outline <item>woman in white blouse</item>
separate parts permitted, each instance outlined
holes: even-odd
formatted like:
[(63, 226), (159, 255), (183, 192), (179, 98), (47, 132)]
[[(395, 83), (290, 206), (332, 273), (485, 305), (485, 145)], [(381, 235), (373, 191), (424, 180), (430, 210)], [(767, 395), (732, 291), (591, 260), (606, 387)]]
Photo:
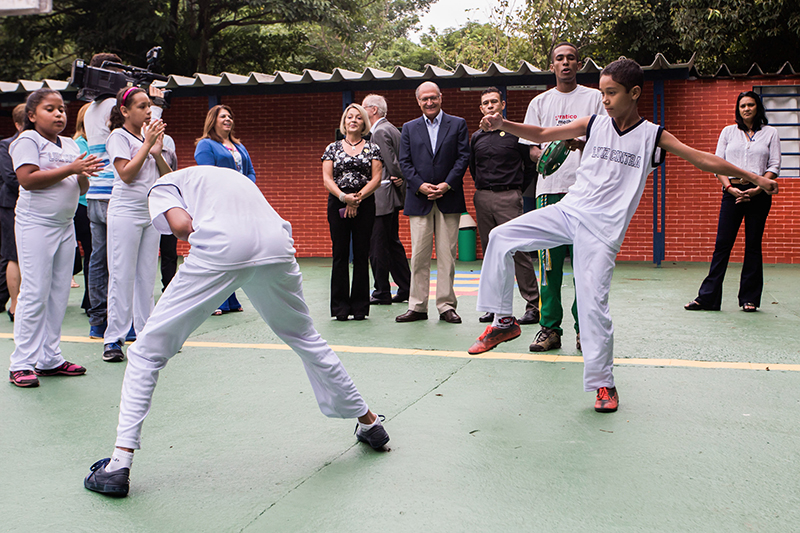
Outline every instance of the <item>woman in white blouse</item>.
[[(772, 201), (771, 195), (763, 194), (759, 188), (734, 178), (718, 175), (723, 191), (715, 247), (708, 276), (701, 285), (697, 298), (685, 305), (686, 310), (720, 310), (722, 298), (722, 287), (731, 251), (743, 219), (745, 223), (745, 250), (738, 297), (740, 307), (746, 312), (754, 312), (760, 307), (763, 285), (762, 236)], [(722, 129), (715, 154), (742, 168), (774, 180), (779, 174), (781, 158), (780, 140), (776, 129), (767, 125), (764, 106), (759, 96), (753, 90), (738, 94), (735, 111), (736, 123)]]

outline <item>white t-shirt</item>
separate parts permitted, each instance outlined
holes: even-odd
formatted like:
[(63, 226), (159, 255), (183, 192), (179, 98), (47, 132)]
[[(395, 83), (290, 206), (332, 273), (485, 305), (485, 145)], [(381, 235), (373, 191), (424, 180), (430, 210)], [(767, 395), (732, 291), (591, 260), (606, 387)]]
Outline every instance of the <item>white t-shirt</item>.
[[(44, 189), (28, 190), (21, 186), (16, 207), (16, 217), (18, 221), (25, 221), (44, 226), (59, 227), (70, 225), (76, 212), (80, 193), (77, 175), (74, 174)], [(15, 170), (26, 164), (35, 165), (41, 170), (52, 170), (73, 162), (81, 153), (79, 148), (72, 138), (58, 136), (59, 145), (46, 139), (34, 130), (24, 130), (11, 145), (9, 151), (12, 157)]]
[(662, 150), (657, 147), (663, 128), (642, 118), (636, 125), (623, 132), (618, 131), (615, 121), (607, 116), (593, 116), (587, 129), (587, 140), (582, 160), (577, 172), (576, 181), (567, 194), (557, 205), (578, 219), (597, 237), (615, 250), (619, 252), (627, 228), (638, 206), (648, 176), (663, 158)]
[(106, 149), (106, 142), (110, 133), (108, 122), (111, 110), (116, 105), (116, 98), (110, 97), (100, 101), (92, 101), (84, 116), (84, 122), (89, 150), (89, 155), (96, 155), (107, 166), (98, 175), (89, 177), (90, 187), (86, 195), (88, 199), (106, 200), (110, 199), (114, 177), (113, 171), (108, 160)]
[(193, 220), (192, 224), (194, 231), (189, 237), (191, 251), (186, 261), (211, 271), (221, 271), (259, 265), (292, 261), (295, 253), (290, 224), (281, 218), (266, 200), (256, 185), (246, 176), (231, 169), (211, 166), (196, 166), (182, 169), (165, 175), (150, 189), (149, 206), (154, 227), (162, 234), (172, 233), (163, 213), (174, 207), (180, 207), (187, 211)]
[(724, 128), (720, 135), (716, 151), (716, 155), (741, 168), (762, 176), (768, 171), (778, 175), (780, 171), (781, 161), (781, 153), (780, 140), (777, 130), (770, 126), (762, 126), (760, 130), (754, 133), (753, 138), (749, 139), (746, 133), (734, 124)]
[(153, 155), (149, 154), (132, 183), (128, 184), (121, 179), (113, 162), (117, 159), (124, 159), (131, 160), (143, 145), (143, 140), (121, 127), (112, 131), (106, 143), (108, 156), (114, 170), (114, 178), (112, 195), (109, 204), (109, 214), (140, 218), (149, 219), (149, 213), (147, 199), (148, 192), (160, 175)]
[[(606, 115), (600, 91), (596, 89), (578, 85), (574, 90), (568, 93), (561, 92), (553, 88), (533, 98), (528, 107), (525, 118), (524, 123), (544, 127), (554, 127), (568, 124), (577, 119), (595, 114), (600, 115)], [(581, 161), (581, 152), (576, 150), (571, 152), (560, 168), (555, 172), (547, 177), (539, 176), (536, 187), (536, 195), (566, 193), (571, 185), (575, 182), (575, 174)], [(531, 141), (521, 138), (520, 143), (530, 145), (537, 144)]]

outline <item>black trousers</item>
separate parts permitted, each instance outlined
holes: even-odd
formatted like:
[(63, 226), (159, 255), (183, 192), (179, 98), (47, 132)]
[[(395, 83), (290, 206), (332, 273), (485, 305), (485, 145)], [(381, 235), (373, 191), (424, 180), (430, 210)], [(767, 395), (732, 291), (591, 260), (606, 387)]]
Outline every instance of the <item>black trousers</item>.
[(178, 239), (173, 235), (166, 235), (162, 234), (160, 240), (161, 273), (162, 291), (165, 290), (176, 273), (177, 267), (177, 243)]
[(404, 247), (399, 238), (399, 208), (386, 215), (376, 216), (371, 239), (370, 260), (374, 281), (374, 290), (371, 295), (378, 300), (388, 301), (392, 299), (389, 275), (393, 278), (398, 288), (397, 296), (402, 300), (407, 299), (409, 295), (410, 279), (411, 275), (409, 265)]
[[(330, 194), (328, 198), (327, 214), (331, 235), (333, 256), (331, 282), (331, 316), (368, 315), (370, 306), (369, 301), (369, 253), (375, 215), (374, 197), (370, 196), (361, 202), (355, 218), (342, 218), (339, 211), (346, 205)], [(349, 261), (351, 239), (353, 255), (353, 277), (351, 286), (349, 278)]]
[(73, 271), (73, 276), (82, 270), (84, 274), (84, 286), (85, 288), (81, 308), (88, 312), (91, 307), (89, 296), (89, 280), (90, 276), (89, 267), (89, 262), (92, 250), (92, 239), (87, 207), (83, 205), (79, 204), (74, 219), (74, 225), (76, 238), (83, 249), (83, 258), (80, 254), (80, 250), (76, 247), (75, 265)]
[[(753, 197), (749, 202), (736, 204), (734, 195), (723, 192), (715, 247), (708, 275), (702, 283), (696, 301), (708, 309), (719, 310), (721, 306), (723, 282), (734, 243), (743, 219), (745, 224), (745, 249), (738, 296), (739, 307), (749, 302), (760, 308), (763, 285), (762, 240), (767, 217), (771, 207), (772, 197), (763, 192)], [(743, 190), (751, 186), (740, 186)]]

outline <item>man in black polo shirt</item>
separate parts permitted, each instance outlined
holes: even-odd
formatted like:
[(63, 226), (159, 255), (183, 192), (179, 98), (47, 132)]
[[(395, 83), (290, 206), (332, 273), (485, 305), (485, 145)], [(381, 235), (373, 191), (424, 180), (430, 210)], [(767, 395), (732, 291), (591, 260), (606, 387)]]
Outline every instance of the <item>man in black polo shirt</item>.
[[(490, 231), (495, 227), (523, 214), (522, 193), (535, 177), (535, 169), (526, 146), (520, 144), (517, 137), (502, 131), (485, 132), (480, 129), (472, 135), (469, 168), (477, 189), (473, 199), (477, 215), (477, 223), (482, 248), (486, 250)], [(531, 258), (527, 252), (517, 252), (514, 256), (516, 277), (520, 292), (527, 303), (525, 312), (519, 320), (519, 324), (534, 324), (539, 322), (539, 294), (536, 276)], [(504, 111), (505, 103), (498, 88), (490, 87), (482, 92), (480, 110), (485, 115)], [(492, 313), (486, 313), (478, 319), (482, 322), (491, 322), (494, 318)]]

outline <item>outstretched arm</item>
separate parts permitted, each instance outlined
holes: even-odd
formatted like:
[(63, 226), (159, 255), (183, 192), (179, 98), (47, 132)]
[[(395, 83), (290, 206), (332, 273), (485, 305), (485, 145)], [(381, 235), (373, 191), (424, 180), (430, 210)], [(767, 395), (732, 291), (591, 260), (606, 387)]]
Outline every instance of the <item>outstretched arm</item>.
[(522, 138), (530, 140), (537, 143), (561, 140), (569, 140), (586, 135), (587, 128), (591, 117), (583, 117), (563, 126), (553, 127), (542, 127), (526, 124), (518, 123), (506, 120), (498, 113), (484, 116), (479, 126), (486, 131), (502, 130)]
[(659, 147), (684, 159), (699, 169), (707, 172), (740, 178), (755, 184), (770, 194), (777, 194), (779, 185), (773, 180), (755, 174), (742, 169), (715, 155), (698, 150), (684, 144), (667, 131), (663, 131), (659, 143)]

